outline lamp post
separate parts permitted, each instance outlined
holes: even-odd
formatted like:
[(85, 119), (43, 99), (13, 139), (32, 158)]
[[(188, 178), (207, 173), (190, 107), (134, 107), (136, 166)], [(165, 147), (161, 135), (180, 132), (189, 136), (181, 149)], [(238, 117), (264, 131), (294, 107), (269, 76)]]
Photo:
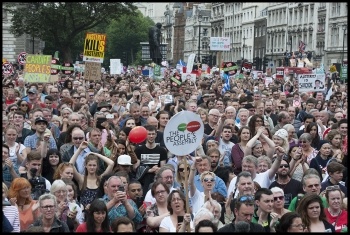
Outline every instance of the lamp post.
[(199, 9), (198, 18), (199, 27), (198, 36), (198, 55), (197, 62), (200, 63), (200, 49), (201, 33), (201, 27), (202, 15), (200, 10)]
[(342, 55), (342, 59), (341, 64), (343, 64), (344, 59), (345, 45), (345, 32), (347, 28), (347, 25), (343, 24), (342, 26), (343, 32), (343, 46)]
[(245, 44), (245, 40), (248, 38), (243, 37), (243, 47), (242, 45), (243, 49), (243, 53), (242, 64), (244, 61), (244, 52)]

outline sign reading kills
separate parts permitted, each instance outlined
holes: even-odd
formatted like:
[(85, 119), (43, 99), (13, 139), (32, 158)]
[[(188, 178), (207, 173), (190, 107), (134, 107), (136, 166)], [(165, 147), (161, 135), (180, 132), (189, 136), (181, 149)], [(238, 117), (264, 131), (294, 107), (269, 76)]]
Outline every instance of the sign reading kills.
[(38, 55), (28, 54), (26, 57), (26, 62), (24, 70), (24, 80), (25, 82), (34, 83), (46, 83), (50, 82), (52, 56), (50, 55)]
[(87, 32), (84, 44), (83, 61), (85, 61), (103, 63), (104, 53), (105, 53), (106, 41), (106, 34), (88, 33)]
[(298, 77), (299, 92), (318, 91), (324, 91), (325, 87), (325, 74), (299, 74)]
[(164, 133), (164, 142), (166, 147), (172, 154), (179, 155), (185, 155), (189, 154), (194, 151), (201, 143), (203, 137), (204, 131), (204, 126), (202, 121), (198, 115), (192, 112), (188, 111), (181, 111), (171, 118), (165, 128)]

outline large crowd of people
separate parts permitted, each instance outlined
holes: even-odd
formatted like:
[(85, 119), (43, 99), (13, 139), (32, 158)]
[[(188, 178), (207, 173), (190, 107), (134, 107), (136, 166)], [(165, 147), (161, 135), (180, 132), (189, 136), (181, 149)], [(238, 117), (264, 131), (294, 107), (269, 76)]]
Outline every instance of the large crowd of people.
[[(157, 80), (141, 75), (134, 70), (118, 75), (101, 74), (101, 78), (91, 81), (84, 80), (83, 74), (60, 75), (57, 83), (26, 83), (20, 70), (15, 75), (3, 78), (2, 165), (3, 187), (3, 232), (138, 232), (142, 233), (163, 232), (346, 232), (348, 223), (347, 208), (348, 104), (347, 85), (333, 78), (332, 74), (326, 73), (326, 84), (333, 84), (329, 91), (326, 86), (323, 91), (298, 92), (298, 80), (293, 75), (281, 80), (275, 79), (270, 83), (265, 82), (265, 74), (254, 78), (245, 72), (243, 79), (230, 79), (229, 90), (218, 70), (210, 74), (197, 74), (196, 82), (188, 81), (174, 83), (171, 77), (176, 73), (174, 69), (167, 68), (163, 79)], [(197, 113), (204, 125), (204, 132), (201, 144), (189, 155), (179, 156), (169, 152), (163, 138), (166, 125), (173, 116), (183, 110)], [(129, 140), (130, 131), (137, 126), (143, 126), (147, 132), (146, 140), (141, 143), (134, 143)], [(145, 160), (151, 153), (152, 161)]]

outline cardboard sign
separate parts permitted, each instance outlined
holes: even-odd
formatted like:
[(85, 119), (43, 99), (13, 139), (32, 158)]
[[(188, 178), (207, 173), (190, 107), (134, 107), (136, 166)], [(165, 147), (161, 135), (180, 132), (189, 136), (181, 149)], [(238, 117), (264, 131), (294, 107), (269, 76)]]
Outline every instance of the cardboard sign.
[(159, 95), (159, 100), (165, 99), (164, 100), (164, 104), (172, 103), (173, 101), (173, 96), (171, 95), (161, 95), (160, 97)]
[(299, 74), (298, 76), (298, 80), (299, 92), (319, 91), (324, 91), (325, 89), (325, 74)]
[(171, 118), (167, 124), (164, 130), (164, 142), (166, 147), (172, 154), (181, 156), (190, 154), (201, 144), (204, 132), (204, 125), (200, 117), (196, 114), (190, 111), (181, 111)]
[(195, 82), (196, 80), (196, 74), (186, 73), (182, 73), (181, 78), (183, 83), (184, 82), (187, 80), (191, 80), (189, 81)]
[(85, 80), (92, 81), (96, 80), (100, 80), (101, 78), (101, 65), (100, 63), (90, 62), (86, 62), (85, 65), (85, 71), (84, 76)]
[(96, 62), (103, 63), (104, 56), (106, 44), (106, 34), (90, 33), (86, 33), (85, 41), (84, 44), (83, 61)]
[(50, 55), (36, 55), (28, 54), (26, 58), (26, 62), (24, 70), (24, 80), (25, 82), (34, 83), (46, 83), (50, 82), (51, 70), (51, 66), (52, 56)]

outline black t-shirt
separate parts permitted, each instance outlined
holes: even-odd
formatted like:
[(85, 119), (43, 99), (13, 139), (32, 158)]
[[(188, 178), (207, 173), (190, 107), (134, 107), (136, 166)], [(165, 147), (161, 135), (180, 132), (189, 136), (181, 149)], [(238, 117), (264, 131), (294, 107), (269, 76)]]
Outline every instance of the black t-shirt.
[(208, 123), (206, 124), (204, 124), (204, 133), (208, 135), (210, 135), (213, 130)]
[(285, 200), (284, 208), (288, 209), (289, 205), (293, 198), (297, 196), (300, 193), (304, 193), (302, 184), (300, 181), (293, 179), (291, 179), (287, 184), (283, 185), (282, 184), (278, 184), (277, 181), (275, 181), (270, 185), (269, 189), (274, 188), (272, 187), (277, 187), (281, 188), (284, 192)]

